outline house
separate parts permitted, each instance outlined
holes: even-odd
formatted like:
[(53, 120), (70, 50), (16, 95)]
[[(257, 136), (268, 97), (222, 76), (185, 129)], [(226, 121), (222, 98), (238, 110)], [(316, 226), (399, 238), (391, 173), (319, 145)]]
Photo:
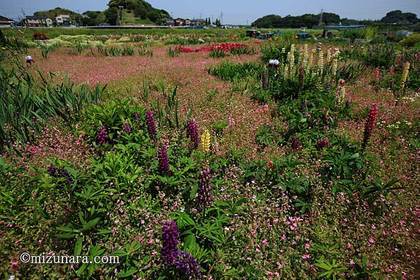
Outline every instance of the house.
[(202, 19), (194, 19), (192, 20), (191, 21), (191, 25), (194, 26), (203, 26), (207, 25), (207, 24), (206, 20)]
[(186, 19), (178, 18), (174, 20), (174, 26), (190, 26), (192, 25), (192, 21), (190, 19)]
[(181, 18), (178, 18), (174, 20), (174, 26), (184, 26), (185, 24), (185, 20)]
[(175, 21), (172, 19), (167, 19), (166, 22), (166, 26), (174, 26), (175, 25)]
[(59, 26), (70, 26), (71, 22), (71, 20), (70, 15), (58, 15), (55, 19), (56, 25)]
[(399, 38), (403, 38), (408, 37), (414, 33), (407, 30), (401, 30), (396, 32), (396, 36)]
[(10, 27), (13, 23), (14, 21), (8, 18), (1, 16), (0, 17), (0, 27)]
[(53, 20), (47, 17), (28, 16), (22, 21), (22, 25), (26, 26), (27, 27), (49, 27), (53, 25)]

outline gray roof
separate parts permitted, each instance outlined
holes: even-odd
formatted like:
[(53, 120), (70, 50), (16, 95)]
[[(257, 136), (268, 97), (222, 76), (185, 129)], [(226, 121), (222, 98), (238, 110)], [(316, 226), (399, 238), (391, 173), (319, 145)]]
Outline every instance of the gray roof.
[(6, 21), (8, 22), (12, 22), (15, 20), (10, 19), (0, 15), (0, 21), (2, 22)]

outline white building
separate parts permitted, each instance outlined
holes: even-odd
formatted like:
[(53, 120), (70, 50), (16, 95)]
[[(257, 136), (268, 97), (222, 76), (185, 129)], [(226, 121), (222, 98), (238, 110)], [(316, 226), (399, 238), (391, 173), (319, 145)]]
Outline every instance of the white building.
[(66, 26), (70, 25), (70, 15), (58, 15), (55, 19), (57, 25), (64, 25)]

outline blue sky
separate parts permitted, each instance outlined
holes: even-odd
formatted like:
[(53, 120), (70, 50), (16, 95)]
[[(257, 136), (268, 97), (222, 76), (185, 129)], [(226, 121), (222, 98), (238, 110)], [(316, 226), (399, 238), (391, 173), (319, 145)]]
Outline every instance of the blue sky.
[[(191, 18), (206, 17), (220, 17), (221, 12), (223, 12), (224, 23), (243, 24), (250, 23), (259, 17), (269, 14), (278, 14), (282, 16), (290, 15), (299, 15), (305, 13), (319, 13), (321, 9), (330, 12), (334, 12), (343, 17), (359, 19), (378, 19), (385, 15), (386, 12), (397, 9), (407, 12), (413, 12), (420, 16), (420, 0), (257, 0), (151, 0), (149, 1), (154, 7), (165, 9), (170, 12), (173, 17), (187, 17)], [(22, 16), (22, 8), (27, 15), (31, 15), (34, 11), (49, 9), (59, 6), (81, 12), (88, 10), (104, 10), (109, 0), (0, 0), (0, 15), (16, 18)]]

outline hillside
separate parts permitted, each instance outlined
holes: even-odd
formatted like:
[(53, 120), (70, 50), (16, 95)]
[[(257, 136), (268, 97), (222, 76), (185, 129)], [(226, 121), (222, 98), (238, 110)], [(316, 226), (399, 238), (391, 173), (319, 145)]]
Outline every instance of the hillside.
[(44, 11), (39, 11), (34, 13), (34, 16), (39, 17), (47, 17), (52, 19), (58, 16), (59, 15), (70, 15), (71, 18), (76, 21), (79, 21), (81, 17), (81, 15), (73, 11), (66, 9), (58, 7), (55, 8), (50, 10)]
[[(141, 0), (111, 0), (108, 5), (109, 8), (105, 11), (105, 15), (108, 23), (115, 25), (116, 24), (127, 24), (150, 23), (161, 24), (165, 23), (170, 16), (168, 12), (164, 10), (154, 8), (152, 5), (145, 1)], [(123, 7), (121, 15), (119, 12), (119, 7)]]

